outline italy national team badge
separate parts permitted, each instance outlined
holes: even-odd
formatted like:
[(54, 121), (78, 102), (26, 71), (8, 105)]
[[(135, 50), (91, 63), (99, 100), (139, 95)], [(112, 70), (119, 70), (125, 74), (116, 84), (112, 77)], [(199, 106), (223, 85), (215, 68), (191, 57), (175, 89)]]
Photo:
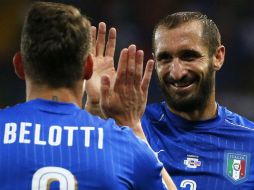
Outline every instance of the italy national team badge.
[(247, 180), (248, 178), (249, 169), (250, 161), (250, 155), (249, 153), (239, 152), (231, 152), (227, 151), (224, 155), (224, 176), (232, 182), (232, 183), (237, 184), (241, 183)]

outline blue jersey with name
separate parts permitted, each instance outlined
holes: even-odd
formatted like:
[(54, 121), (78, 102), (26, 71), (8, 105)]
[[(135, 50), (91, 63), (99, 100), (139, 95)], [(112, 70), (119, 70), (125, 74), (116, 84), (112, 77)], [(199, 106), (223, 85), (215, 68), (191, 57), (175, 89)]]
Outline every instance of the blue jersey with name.
[(162, 165), (158, 161), (154, 154), (142, 140), (138, 139), (128, 127), (118, 127), (112, 119), (104, 120), (88, 113), (73, 104), (37, 99), (16, 106), (0, 110), (0, 190), (51, 190), (55, 189), (72, 190), (76, 189), (85, 190), (121, 190), (138, 189), (151, 190), (164, 189), (161, 177), (161, 173)]
[(151, 146), (158, 155), (159, 159), (170, 174), (179, 190), (254, 190), (254, 123), (218, 105), (218, 113), (216, 117), (210, 120), (193, 122), (184, 119), (170, 112), (165, 102), (154, 104), (148, 106), (142, 119), (142, 123), (145, 134)]

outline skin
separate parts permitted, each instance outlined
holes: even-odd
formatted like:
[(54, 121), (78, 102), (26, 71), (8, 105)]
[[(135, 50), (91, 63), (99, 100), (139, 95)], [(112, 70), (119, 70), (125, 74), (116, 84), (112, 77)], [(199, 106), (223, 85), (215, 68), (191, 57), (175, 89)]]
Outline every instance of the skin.
[[(91, 38), (92, 43), (91, 52), (92, 58), (96, 64), (94, 64), (93, 69), (93, 74), (91, 80), (88, 80), (84, 86), (87, 94), (86, 109), (92, 113), (102, 116), (103, 116), (100, 109), (99, 105), (100, 93), (100, 80), (103, 75), (106, 75), (111, 77), (111, 84), (116, 74), (116, 72), (114, 66), (114, 57), (115, 51), (116, 37), (117, 33), (115, 28), (110, 28), (106, 45), (106, 25), (104, 22), (100, 22), (98, 27), (98, 31), (97, 33), (97, 28), (94, 26), (91, 27)], [(96, 83), (96, 85), (93, 84)]]
[[(215, 74), (222, 66), (224, 60), (225, 50), (224, 46), (219, 46), (214, 54), (209, 58), (208, 49), (203, 40), (202, 33), (202, 24), (198, 21), (192, 21), (180, 25), (179, 27), (171, 29), (161, 26), (158, 28), (155, 34), (155, 50), (154, 55), (156, 62), (156, 70), (160, 84), (164, 92), (169, 109), (174, 113), (186, 119), (195, 121), (196, 120), (206, 120), (215, 117), (217, 110), (217, 106), (215, 100)], [(176, 104), (188, 105), (192, 100), (194, 106), (183, 109), (173, 105), (170, 101)], [(205, 91), (202, 91), (206, 85), (201, 86), (205, 80), (211, 87)], [(197, 102), (203, 102), (199, 105)]]
[[(156, 70), (161, 86), (164, 90), (169, 109), (176, 114), (188, 120), (204, 120), (212, 118), (216, 116), (217, 106), (215, 100), (215, 74), (223, 65), (225, 53), (225, 48), (221, 45), (217, 48), (215, 53), (210, 58), (208, 52), (208, 48), (202, 40), (202, 26), (198, 21), (194, 21), (183, 24), (176, 28), (170, 29), (159, 27), (155, 34), (155, 49), (154, 56), (156, 63)], [(105, 101), (106, 102), (116, 101), (115, 106), (118, 106), (120, 100), (123, 108), (131, 109), (142, 108), (141, 111), (136, 113), (143, 113), (146, 101), (136, 101), (139, 99), (130, 99), (127, 92), (133, 92), (133, 85), (125, 85), (129, 83), (127, 80), (122, 87), (120, 85), (118, 90), (117, 90), (122, 97)], [(89, 80), (89, 85), (94, 86), (99, 85), (97, 77), (102, 77), (103, 81), (103, 73), (111, 77), (107, 79), (107, 89), (109, 89), (110, 78), (114, 82), (115, 75), (110, 68), (112, 68), (113, 54), (111, 54), (109, 59), (108, 54), (104, 54), (104, 59), (100, 57), (102, 54), (93, 53), (99, 56), (100, 60), (105, 60), (100, 62), (100, 67), (94, 67), (94, 72), (98, 74)], [(169, 101), (181, 102), (185, 104), (189, 102), (193, 99), (200, 101), (200, 97), (203, 96), (201, 89), (203, 88), (204, 81), (208, 82), (211, 86), (207, 92), (207, 98), (203, 100), (203, 105), (186, 111), (177, 109), (171, 106), (170, 105)], [(95, 90), (92, 92), (88, 90), (94, 89), (96, 88), (87, 88), (88, 101), (87, 101), (86, 105), (90, 110), (90, 112), (101, 115), (102, 113), (99, 105), (100, 99), (105, 99), (103, 93), (99, 96), (99, 92)], [(177, 189), (170, 177), (164, 169), (162, 172), (163, 177), (169, 189)], [(133, 129), (138, 136), (146, 140), (141, 125), (136, 125)], [(93, 40), (97, 46), (105, 46), (105, 37), (102, 35), (98, 35), (98, 40)], [(99, 26), (98, 33), (101, 33), (105, 35), (105, 29)], [(115, 40), (115, 38), (108, 38), (108, 44), (116, 44), (109, 41), (111, 40)], [(104, 71), (99, 68), (105, 67)], [(105, 110), (105, 105), (101, 107)], [(101, 48), (93, 48), (97, 50)], [(141, 95), (140, 91), (137, 95)], [(124, 95), (128, 95), (124, 99)]]
[(45, 84), (37, 85), (39, 84), (34, 83), (33, 79), (29, 78), (26, 74), (20, 52), (17, 52), (14, 57), (13, 60), (13, 64), (15, 72), (20, 79), (25, 80), (26, 86), (26, 101), (32, 100), (38, 98), (46, 99), (51, 100), (63, 102), (76, 104), (77, 106), (82, 107), (83, 87), (82, 89), (84, 81), (90, 79), (91, 75), (92, 75), (93, 61), (90, 54), (83, 60), (87, 63), (85, 63), (83, 68), (84, 70), (83, 79), (76, 81), (75, 85), (71, 88), (64, 88), (66, 87), (58, 88), (51, 88), (49, 85)]

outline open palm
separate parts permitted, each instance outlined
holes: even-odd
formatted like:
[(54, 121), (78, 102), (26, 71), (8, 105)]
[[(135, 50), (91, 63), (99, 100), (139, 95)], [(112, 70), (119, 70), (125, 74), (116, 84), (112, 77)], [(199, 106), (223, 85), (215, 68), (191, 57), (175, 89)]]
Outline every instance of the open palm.
[(116, 73), (114, 66), (114, 57), (116, 41), (116, 29), (112, 27), (109, 31), (107, 44), (105, 41), (106, 37), (106, 25), (104, 22), (100, 22), (98, 28), (98, 35), (96, 27), (92, 26), (91, 29), (92, 47), (91, 52), (94, 64), (93, 69), (93, 74), (91, 78), (87, 82), (86, 80), (86, 84), (85, 88), (87, 96), (87, 100), (86, 104), (93, 104), (91, 105), (99, 104), (100, 98), (100, 84), (102, 75), (106, 75), (110, 76), (111, 82), (114, 83), (114, 81)]

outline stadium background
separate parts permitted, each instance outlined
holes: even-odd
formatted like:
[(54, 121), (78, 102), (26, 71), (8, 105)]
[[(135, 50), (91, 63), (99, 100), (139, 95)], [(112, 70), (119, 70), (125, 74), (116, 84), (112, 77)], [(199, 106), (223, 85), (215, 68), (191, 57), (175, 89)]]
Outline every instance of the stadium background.
[[(144, 50), (146, 59), (151, 58), (151, 39), (153, 27), (158, 20), (168, 14), (178, 11), (200, 11), (206, 14), (215, 21), (221, 32), (223, 44), (226, 46), (226, 57), (223, 69), (217, 73), (217, 99), (220, 104), (253, 120), (254, 120), (254, 0), (195, 0), (114, 0), (62, 0), (52, 2), (61, 2), (74, 5), (80, 8), (90, 19), (93, 25), (97, 25), (101, 21), (105, 21), (109, 27), (112, 26), (116, 27), (118, 34), (117, 43), (116, 60), (118, 60), (120, 50), (132, 43), (136, 44), (138, 48)], [(21, 28), (24, 16), (24, 12), (31, 1), (27, 0), (0, 0), (0, 108), (10, 105), (25, 101), (25, 83), (17, 78), (12, 68), (12, 57), (19, 48)], [(149, 102), (156, 102), (162, 100), (161, 92), (158, 87), (155, 75), (153, 75), (153, 79), (150, 87)]]

